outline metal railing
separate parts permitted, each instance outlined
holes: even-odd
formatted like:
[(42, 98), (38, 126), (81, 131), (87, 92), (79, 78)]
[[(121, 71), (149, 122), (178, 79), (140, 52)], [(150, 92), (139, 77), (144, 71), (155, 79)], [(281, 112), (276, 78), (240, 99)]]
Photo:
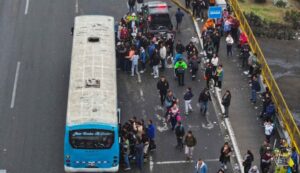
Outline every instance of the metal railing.
[(291, 141), (291, 145), (295, 147), (298, 153), (300, 153), (300, 133), (299, 129), (289, 108), (288, 107), (286, 102), (278, 86), (268, 65), (264, 56), (254, 35), (239, 5), (237, 0), (229, 0), (229, 2), (237, 18), (240, 22), (240, 26), (242, 30), (246, 33), (248, 37), (248, 41), (252, 51), (256, 53), (258, 58), (261, 65), (262, 71), (262, 75), (266, 84), (269, 88), (272, 94), (273, 99), (277, 109), (277, 112), (279, 116), (278, 118), (282, 121), (283, 127), (288, 133), (289, 137)]

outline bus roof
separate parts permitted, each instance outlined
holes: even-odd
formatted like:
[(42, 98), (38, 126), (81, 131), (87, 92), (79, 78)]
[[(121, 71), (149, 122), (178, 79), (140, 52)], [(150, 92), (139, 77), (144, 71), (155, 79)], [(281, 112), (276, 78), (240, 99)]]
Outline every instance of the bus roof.
[(73, 39), (73, 44), (71, 68), (69, 85), (69, 89), (67, 113), (67, 125), (69, 126), (90, 123), (102, 123), (115, 125), (118, 123), (117, 116), (117, 103), (116, 68), (115, 48), (114, 23), (114, 18), (109, 16), (89, 15), (84, 16), (76, 16), (75, 21)]

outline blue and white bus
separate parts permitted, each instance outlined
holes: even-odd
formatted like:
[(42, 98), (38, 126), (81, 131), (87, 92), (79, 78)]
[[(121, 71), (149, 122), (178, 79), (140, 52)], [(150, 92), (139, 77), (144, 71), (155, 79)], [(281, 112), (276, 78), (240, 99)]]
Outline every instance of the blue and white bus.
[(116, 67), (114, 25), (114, 18), (109, 16), (89, 15), (75, 17), (72, 55), (68, 97), (68, 101), (65, 133), (64, 146), (64, 168), (66, 172), (117, 172), (119, 168), (119, 147), (117, 98)]

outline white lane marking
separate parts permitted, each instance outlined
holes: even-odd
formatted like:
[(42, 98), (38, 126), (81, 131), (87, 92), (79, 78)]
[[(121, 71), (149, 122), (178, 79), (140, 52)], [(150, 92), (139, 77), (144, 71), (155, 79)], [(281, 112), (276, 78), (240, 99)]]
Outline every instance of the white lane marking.
[(75, 11), (77, 15), (79, 11), (79, 9), (78, 0), (76, 0), (75, 7)]
[(22, 62), (18, 61), (17, 64), (16, 70), (14, 83), (11, 102), (10, 108), (12, 108), (10, 109), (14, 108), (15, 99), (16, 95), (17, 85), (19, 75), (19, 71), (21, 63)]
[(0, 173), (6, 173), (6, 170), (2, 169), (1, 168)]
[(143, 97), (144, 96), (143, 91), (144, 90), (140, 89), (140, 96)]
[(29, 2), (31, 0), (26, 0), (25, 10), (24, 14), (27, 15), (28, 14)]
[[(192, 163), (197, 161), (192, 160), (190, 161), (184, 160), (180, 160), (178, 161), (165, 161), (155, 162), (155, 164), (160, 165), (173, 164), (188, 163)], [(205, 159), (204, 162), (217, 162), (220, 160), (218, 159)]]
[(150, 172), (154, 171), (153, 170), (153, 167), (154, 163), (151, 155), (149, 157), (150, 164), (149, 165)]

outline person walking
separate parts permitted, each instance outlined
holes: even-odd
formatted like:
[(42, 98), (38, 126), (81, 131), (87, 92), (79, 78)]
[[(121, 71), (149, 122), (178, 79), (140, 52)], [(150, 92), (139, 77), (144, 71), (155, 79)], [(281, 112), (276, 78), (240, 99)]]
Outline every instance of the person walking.
[(273, 133), (274, 128), (274, 124), (270, 121), (272, 120), (267, 120), (264, 124), (264, 128), (266, 140), (269, 144), (270, 142), (270, 140)]
[(208, 105), (208, 101), (211, 101), (211, 97), (209, 91), (209, 89), (208, 88), (204, 88), (200, 94), (199, 97), (198, 101), (200, 105), (200, 113), (205, 116), (207, 111)]
[(177, 25), (176, 24), (176, 29), (179, 33), (180, 31), (180, 27), (182, 22), (183, 16), (184, 18), (184, 13), (179, 9), (181, 8), (178, 8), (176, 14), (175, 14)]
[(185, 130), (181, 122), (177, 122), (177, 124), (175, 128), (175, 133), (177, 141), (177, 146), (175, 146), (181, 150), (183, 149), (183, 138), (185, 134)]
[(210, 82), (213, 77), (213, 68), (211, 63), (208, 63), (206, 67), (205, 72), (204, 79), (206, 80), (206, 84), (207, 86), (205, 87), (210, 88)]
[(153, 54), (152, 59), (153, 73), (152, 73), (154, 77), (154, 78), (158, 78), (159, 76), (159, 69), (160, 59), (158, 49), (155, 49), (154, 53)]
[(137, 11), (138, 13), (142, 13), (142, 7), (144, 3), (144, 0), (137, 0)]
[(260, 91), (261, 89), (261, 88), (256, 76), (254, 76), (252, 77), (251, 88), (251, 102), (255, 104), (257, 99), (256, 93)]
[(189, 64), (191, 69), (190, 71), (192, 75), (192, 80), (195, 80), (196, 78), (197, 73), (199, 68), (199, 63), (197, 59), (197, 56), (195, 55), (193, 55), (191, 59)]
[(170, 109), (174, 104), (178, 102), (177, 98), (176, 98), (171, 90), (168, 90), (167, 93), (167, 95), (164, 102), (164, 105), (166, 108), (167, 109), (166, 114), (167, 115)]
[(180, 112), (178, 107), (176, 103), (174, 104), (173, 105), (170, 109), (169, 109), (167, 117), (168, 122), (170, 122), (171, 126), (171, 130), (174, 131), (175, 127), (178, 121), (179, 123), (180, 119)]
[(208, 168), (205, 162), (200, 158), (199, 160), (198, 158), (198, 160), (195, 167), (195, 173), (207, 173), (208, 172)]
[(157, 88), (159, 92), (160, 96), (161, 105), (163, 105), (165, 101), (168, 89), (169, 89), (169, 84), (165, 77), (166, 76), (161, 76), (160, 80), (157, 83)]
[(227, 57), (231, 56), (232, 58), (232, 47), (234, 43), (234, 41), (231, 35), (232, 34), (228, 34), (226, 38), (226, 43), (227, 53)]
[(175, 50), (177, 54), (183, 54), (184, 51), (185, 53), (185, 48), (183, 44), (182, 45), (181, 40), (178, 40), (175, 47)]
[(185, 94), (184, 93), (185, 108), (185, 114), (188, 115), (190, 111), (191, 113), (193, 110), (191, 104), (192, 99), (194, 95), (193, 95), (191, 87), (188, 87)]
[(187, 69), (187, 65), (185, 61), (181, 59), (178, 61), (177, 61), (174, 67), (176, 74), (176, 75), (178, 78), (178, 85), (180, 86), (184, 86), (184, 78), (185, 70)]
[(268, 150), (262, 157), (261, 160), (261, 165), (260, 165), (262, 173), (268, 173), (270, 168), (272, 159), (272, 155), (271, 151)]
[(253, 160), (254, 162), (254, 157), (253, 153), (249, 150), (247, 150), (247, 152), (244, 157), (243, 163), (242, 163), (244, 167), (244, 173), (248, 173), (251, 167)]
[(294, 164), (293, 169), (292, 167), (293, 173), (298, 173), (299, 171), (298, 166), (299, 168), (299, 156), (297, 152), (295, 147), (292, 148), (291, 159), (293, 160)]
[(219, 160), (221, 163), (221, 165), (226, 171), (227, 167), (227, 163), (230, 162), (230, 157), (232, 149), (231, 148), (228, 143), (229, 142), (225, 142), (222, 148), (221, 147), (221, 152)]
[(130, 146), (129, 141), (126, 136), (122, 136), (123, 146), (122, 144), (123, 150), (123, 157), (126, 168), (125, 166), (124, 171), (126, 171), (131, 170), (129, 158), (130, 150)]
[(224, 118), (228, 118), (229, 110), (229, 108), (231, 100), (231, 94), (229, 90), (226, 90), (226, 91), (222, 98), (222, 104), (224, 107), (224, 111), (225, 109), (224, 114)]
[(161, 64), (161, 69), (164, 70), (166, 65), (167, 50), (164, 43), (162, 43), (160, 47), (159, 54), (160, 54)]
[(242, 66), (243, 68), (247, 65), (248, 59), (250, 55), (249, 51), (250, 53), (250, 47), (248, 43), (246, 42), (241, 48), (241, 54), (242, 62)]
[(195, 137), (193, 136), (192, 131), (188, 131), (187, 136), (186, 134), (184, 142), (185, 146), (185, 152), (186, 158), (187, 160), (191, 160), (192, 159), (194, 147), (197, 143), (197, 141)]
[(155, 127), (151, 119), (149, 120), (148, 121), (147, 135), (149, 139), (149, 149), (150, 151), (156, 149), (155, 138)]
[(131, 70), (131, 76), (134, 76), (134, 72), (136, 72), (137, 76), (139, 74), (138, 69), (138, 65), (139, 55), (138, 51), (135, 51), (135, 55), (133, 55), (131, 59), (132, 63)]
[(215, 83), (215, 87), (218, 87), (220, 90), (222, 87), (222, 80), (223, 82), (224, 73), (223, 66), (222, 65), (218, 65), (218, 68), (216, 70), (216, 79), (217, 81)]

